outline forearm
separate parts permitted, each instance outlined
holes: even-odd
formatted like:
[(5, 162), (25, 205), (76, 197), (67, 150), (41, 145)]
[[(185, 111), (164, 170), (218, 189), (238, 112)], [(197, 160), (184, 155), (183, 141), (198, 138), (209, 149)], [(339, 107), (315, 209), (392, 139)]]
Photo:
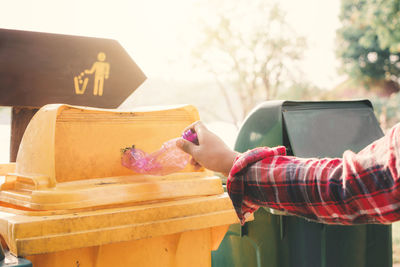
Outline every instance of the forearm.
[(243, 215), (247, 212), (251, 212), (262, 206), (285, 211), (289, 213), (326, 223), (346, 224), (367, 223), (389, 223), (400, 219), (399, 194), (399, 181), (397, 173), (397, 165), (392, 163), (399, 157), (392, 148), (397, 141), (395, 132), (376, 142), (357, 154), (347, 151), (341, 159), (304, 159), (285, 156), (285, 148), (259, 148), (238, 157), (235, 162), (228, 180), (228, 191), (231, 197), (239, 217), (243, 220)]

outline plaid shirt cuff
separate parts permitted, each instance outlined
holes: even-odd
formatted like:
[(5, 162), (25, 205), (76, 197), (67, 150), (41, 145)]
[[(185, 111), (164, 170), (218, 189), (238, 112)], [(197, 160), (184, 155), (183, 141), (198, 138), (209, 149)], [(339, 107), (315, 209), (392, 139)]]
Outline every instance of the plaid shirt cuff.
[(235, 160), (227, 181), (227, 190), (229, 194), (238, 217), (240, 220), (241, 224), (244, 224), (247, 217), (259, 208), (259, 206), (254, 204), (246, 199), (245, 188), (245, 173), (248, 168), (253, 164), (259, 161), (269, 157), (282, 156), (286, 156), (286, 148), (282, 146), (272, 148), (266, 147), (261, 147), (250, 150), (237, 156)]

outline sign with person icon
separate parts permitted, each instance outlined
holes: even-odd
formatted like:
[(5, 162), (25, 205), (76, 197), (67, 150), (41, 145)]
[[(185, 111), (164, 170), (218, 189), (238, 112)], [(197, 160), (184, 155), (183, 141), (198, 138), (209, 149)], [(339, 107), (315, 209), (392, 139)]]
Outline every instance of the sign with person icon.
[(146, 78), (144, 74), (124, 49), (117, 41), (110, 39), (66, 35), (4, 29), (0, 29), (0, 106), (12, 106), (10, 161), (15, 161), (20, 141), (27, 125), (38, 109), (46, 104), (57, 103), (104, 108), (116, 108), (142, 84)]
[(76, 94), (84, 94), (88, 83), (89, 78), (87, 77), (83, 78), (85, 74), (94, 74), (93, 77), (94, 82), (93, 89), (93, 95), (103, 96), (104, 80), (108, 79), (110, 70), (110, 63), (104, 62), (106, 58), (106, 54), (103, 52), (99, 52), (97, 56), (98, 61), (95, 62), (90, 70), (87, 69), (79, 75), (74, 77), (74, 81), (75, 91)]
[(40, 107), (49, 103), (63, 103), (104, 108), (116, 108), (147, 78), (124, 49), (116, 40), (108, 39), (35, 32), (0, 29), (0, 78), (0, 106), (19, 106)]

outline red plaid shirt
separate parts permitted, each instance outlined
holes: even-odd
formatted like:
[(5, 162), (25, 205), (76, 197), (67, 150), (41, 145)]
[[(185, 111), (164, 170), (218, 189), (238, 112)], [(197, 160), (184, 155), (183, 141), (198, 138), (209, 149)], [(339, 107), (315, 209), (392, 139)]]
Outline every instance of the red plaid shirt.
[(330, 224), (391, 223), (400, 219), (400, 181), (398, 171), (400, 167), (400, 124), (396, 124), (385, 136), (369, 145), (357, 154), (350, 151), (345, 151), (342, 158), (300, 158), (286, 155), (285, 147), (270, 148), (266, 147), (254, 149), (244, 153), (237, 157), (231, 170), (227, 184), (227, 188), (238, 216), (243, 224), (246, 216), (261, 207), (268, 207), (319, 222)]

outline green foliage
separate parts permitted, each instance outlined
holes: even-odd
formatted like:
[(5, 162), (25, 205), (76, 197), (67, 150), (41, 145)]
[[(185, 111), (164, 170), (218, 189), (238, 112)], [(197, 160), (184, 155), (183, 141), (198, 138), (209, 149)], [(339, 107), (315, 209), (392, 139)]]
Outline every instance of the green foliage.
[(392, 53), (398, 53), (400, 50), (400, 28), (399, 30), (400, 22), (400, 0), (375, 0), (371, 1), (370, 5), (373, 12), (369, 12), (366, 19), (372, 21), (372, 26), (376, 33), (378, 37), (380, 44), (380, 48), (384, 49), (388, 48)]
[(342, 4), (340, 18), (343, 26), (338, 30), (338, 56), (342, 58), (343, 65), (342, 71), (348, 74), (354, 79), (368, 83), (372, 80), (380, 80), (393, 81), (399, 84), (400, 78), (400, 0), (342, 0)]
[(400, 122), (400, 108), (399, 110), (400, 102), (400, 93), (395, 93), (397, 94), (392, 94), (389, 98), (385, 97), (376, 97), (370, 100), (373, 103), (375, 114), (379, 121), (382, 127), (385, 131), (389, 129), (396, 124)]

